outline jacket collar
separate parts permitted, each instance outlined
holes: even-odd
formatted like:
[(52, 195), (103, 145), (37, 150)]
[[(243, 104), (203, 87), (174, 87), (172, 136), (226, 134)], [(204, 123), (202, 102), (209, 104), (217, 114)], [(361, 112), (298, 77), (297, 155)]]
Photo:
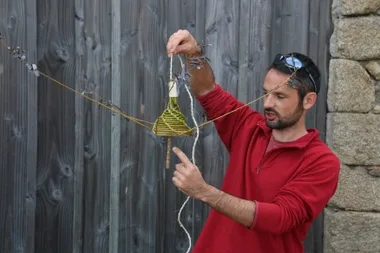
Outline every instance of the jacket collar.
[[(318, 138), (320, 133), (318, 129), (312, 128), (307, 129), (307, 131), (309, 133), (296, 140), (288, 143), (283, 144), (282, 147), (291, 148), (302, 148), (300, 149), (307, 147), (310, 143), (311, 142), (317, 138)], [(259, 127), (263, 132), (269, 141), (272, 136), (272, 129), (267, 126), (264, 119), (257, 124)]]

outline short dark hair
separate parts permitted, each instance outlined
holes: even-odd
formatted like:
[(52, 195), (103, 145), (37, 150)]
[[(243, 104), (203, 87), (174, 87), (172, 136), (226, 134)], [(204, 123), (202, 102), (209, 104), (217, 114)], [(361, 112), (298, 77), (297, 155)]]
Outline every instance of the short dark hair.
[(303, 54), (295, 52), (287, 54), (282, 55), (278, 54), (273, 61), (269, 67), (269, 70), (273, 68), (283, 73), (288, 74), (292, 74), (293, 70), (287, 66), (281, 61), (278, 60), (282, 56), (287, 57), (291, 56), (297, 59), (302, 63), (303, 67), (297, 71), (291, 80), (289, 80), (291, 86), (297, 89), (300, 98), (302, 101), (306, 94), (310, 92), (314, 92), (318, 95), (320, 88), (320, 71), (314, 62), (310, 58)]

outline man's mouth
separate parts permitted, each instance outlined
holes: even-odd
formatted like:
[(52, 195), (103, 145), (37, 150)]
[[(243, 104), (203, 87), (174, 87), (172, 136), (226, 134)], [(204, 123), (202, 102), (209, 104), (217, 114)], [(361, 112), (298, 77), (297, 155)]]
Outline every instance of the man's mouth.
[(275, 113), (271, 112), (265, 112), (265, 116), (267, 120), (272, 121), (276, 119), (277, 117)]

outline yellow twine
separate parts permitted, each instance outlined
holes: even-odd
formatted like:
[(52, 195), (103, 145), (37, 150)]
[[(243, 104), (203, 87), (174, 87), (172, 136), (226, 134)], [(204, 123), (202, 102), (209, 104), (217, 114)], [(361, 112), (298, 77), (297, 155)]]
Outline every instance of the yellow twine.
[[(199, 137), (199, 129), (204, 126), (254, 103), (258, 101), (288, 82), (288, 80), (295, 75), (296, 71), (287, 79), (268, 92), (268, 93), (245, 104), (231, 111), (198, 125), (194, 116), (194, 109), (191, 107), (193, 120), (196, 126), (194, 128), (190, 128), (186, 123), (186, 118), (181, 111), (178, 104), (178, 97), (170, 97), (167, 107), (162, 114), (153, 124), (149, 122), (135, 118), (126, 114), (121, 110), (108, 105), (90, 97), (70, 87), (40, 71), (35, 70), (41, 75), (64, 88), (68, 89), (78, 95), (83, 97), (128, 119), (152, 131), (155, 135), (168, 137), (166, 167), (169, 168), (170, 160), (171, 136), (191, 136), (194, 130), (196, 130), (196, 139), (195, 139), (192, 151), (192, 161), (195, 165), (195, 151), (196, 143)], [(184, 207), (189, 200), (188, 196), (178, 214), (178, 221), (180, 225), (184, 230), (189, 240), (189, 245), (187, 253), (191, 250), (191, 236), (180, 221), (180, 216)], [(170, 70), (170, 81), (173, 81), (172, 74), (172, 64), (173, 58), (171, 55)], [(0, 43), (10, 51), (12, 49), (0, 38)], [(187, 87), (185, 87), (190, 97), (192, 102), (192, 98), (190, 92)], [(153, 127), (146, 126), (142, 123), (153, 125)], [(168, 91), (170, 92), (174, 85), (174, 82)], [(23, 61), (28, 64), (24, 58)]]
[[(130, 116), (118, 109), (101, 102), (86, 95), (57, 80), (42, 72), (37, 70), (41, 76), (43, 76), (62, 87), (71, 91), (78, 95), (111, 111), (123, 117), (128, 119), (145, 128), (148, 129), (154, 133), (160, 134), (159, 132), (161, 128), (161, 122), (156, 122), (156, 126), (159, 126), (159, 128), (156, 127), (156, 131), (155, 128), (147, 125), (155, 125), (155, 123), (150, 122)], [(235, 112), (258, 101), (268, 95), (275, 90), (281, 86), (287, 83), (288, 81), (297, 72), (294, 72), (290, 77), (283, 82), (278, 85), (266, 94), (247, 103), (231, 111), (217, 117), (209, 120), (199, 125), (199, 129), (200, 128), (230, 114)], [(172, 136), (187, 136), (192, 134), (196, 127), (190, 128), (185, 128), (181, 130), (177, 131), (176, 128), (171, 128), (167, 133), (162, 133), (163, 136), (168, 136), (168, 133), (172, 132)], [(0, 38), (0, 44), (7, 48), (10, 52), (11, 48)], [(162, 116), (158, 118), (161, 119), (162, 121)], [(25, 64), (28, 62), (24, 60)], [(174, 103), (174, 109), (176, 107)], [(175, 112), (174, 115), (178, 115)], [(166, 124), (164, 123), (167, 127), (167, 120)]]

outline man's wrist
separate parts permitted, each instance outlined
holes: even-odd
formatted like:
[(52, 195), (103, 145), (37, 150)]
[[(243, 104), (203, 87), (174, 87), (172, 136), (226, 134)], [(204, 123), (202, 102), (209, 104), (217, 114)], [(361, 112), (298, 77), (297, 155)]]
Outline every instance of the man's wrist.
[(203, 54), (203, 51), (201, 46), (198, 42), (195, 47), (194, 45), (193, 51), (192, 49), (191, 51), (187, 53), (187, 57), (200, 56)]
[(207, 184), (204, 191), (203, 192), (199, 199), (200, 200), (205, 203), (211, 206), (212, 207), (216, 207), (218, 203), (223, 196), (223, 192), (219, 190), (215, 187)]

